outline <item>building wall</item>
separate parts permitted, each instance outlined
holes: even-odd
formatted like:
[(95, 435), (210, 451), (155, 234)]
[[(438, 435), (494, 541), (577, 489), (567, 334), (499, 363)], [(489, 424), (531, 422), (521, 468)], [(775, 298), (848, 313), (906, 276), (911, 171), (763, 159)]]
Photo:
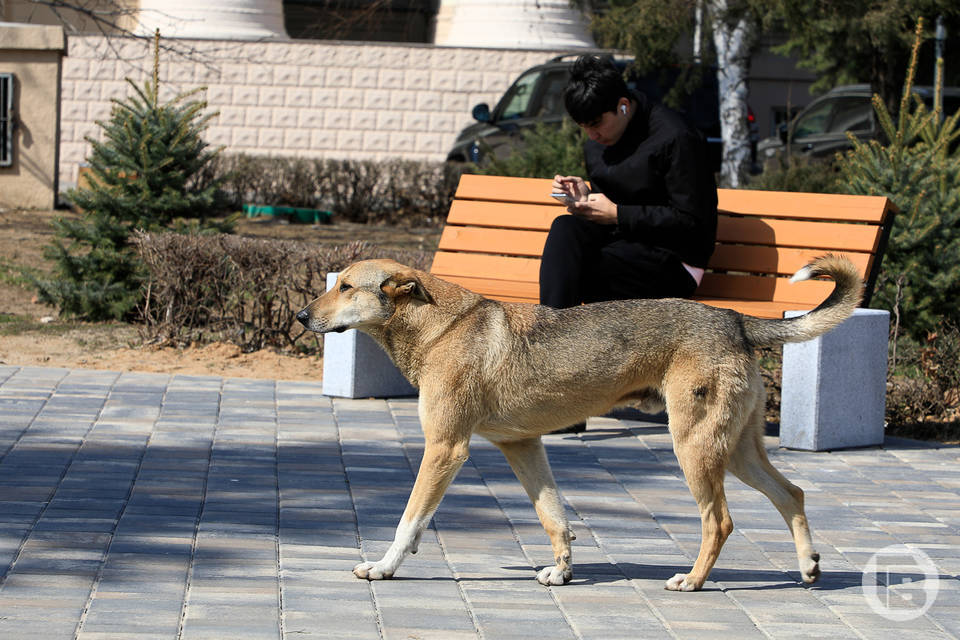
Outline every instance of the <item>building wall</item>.
[(813, 97), (808, 90), (817, 77), (809, 71), (797, 67), (798, 60), (793, 57), (787, 57), (774, 53), (771, 49), (785, 40), (785, 36), (780, 34), (769, 34), (762, 37), (751, 58), (748, 101), (756, 115), (760, 138), (777, 135), (777, 126), (786, 116), (788, 111), (795, 112), (812, 101)]
[(14, 73), (14, 99), (13, 164), (9, 167), (0, 167), (0, 208), (50, 208), (54, 206), (57, 189), (58, 110), (59, 104), (58, 96), (62, 56), (65, 45), (63, 30), (59, 27), (49, 27), (25, 25), (0, 25), (0, 72)]
[[(381, 159), (399, 157), (442, 162), (460, 129), (472, 121), (470, 112), (474, 104), (486, 101), (492, 105), (521, 71), (563, 52), (442, 47), (422, 45), (318, 41), (263, 42), (175, 40), (178, 53), (161, 52), (160, 81), (165, 96), (204, 85), (210, 109), (219, 111), (205, 138), (213, 144), (226, 146), (226, 152), (260, 155)], [(100, 138), (101, 132), (95, 121), (109, 119), (112, 98), (122, 99), (132, 91), (124, 77), (142, 85), (153, 67), (149, 42), (84, 35), (69, 38), (69, 56), (64, 60), (60, 175), (63, 186), (75, 184), (78, 168), (90, 152), (85, 137)]]

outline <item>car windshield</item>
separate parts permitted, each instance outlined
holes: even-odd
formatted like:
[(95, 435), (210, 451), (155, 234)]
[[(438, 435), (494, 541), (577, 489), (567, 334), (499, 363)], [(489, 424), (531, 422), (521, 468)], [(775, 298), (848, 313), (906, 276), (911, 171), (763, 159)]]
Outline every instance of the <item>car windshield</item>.
[(835, 133), (839, 134), (848, 131), (864, 131), (872, 129), (872, 105), (868, 99), (857, 97), (844, 97), (835, 99), (828, 99), (813, 107), (799, 118), (794, 129), (794, 138), (803, 138), (808, 136)]
[(540, 72), (531, 72), (520, 77), (512, 87), (504, 98), (503, 107), (502, 111), (500, 115), (500, 119), (509, 119), (518, 118), (526, 115), (527, 110), (537, 82), (540, 76)]

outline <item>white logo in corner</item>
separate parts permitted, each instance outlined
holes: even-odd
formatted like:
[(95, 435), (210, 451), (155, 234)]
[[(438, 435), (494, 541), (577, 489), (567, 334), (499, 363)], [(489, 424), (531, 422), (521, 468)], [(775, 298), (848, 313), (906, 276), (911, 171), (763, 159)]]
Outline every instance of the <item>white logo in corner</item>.
[(878, 551), (868, 561), (862, 575), (864, 596), (870, 608), (879, 615), (889, 620), (901, 622), (913, 620), (925, 614), (933, 604), (939, 591), (939, 572), (930, 557), (922, 551), (899, 544), (886, 547)]

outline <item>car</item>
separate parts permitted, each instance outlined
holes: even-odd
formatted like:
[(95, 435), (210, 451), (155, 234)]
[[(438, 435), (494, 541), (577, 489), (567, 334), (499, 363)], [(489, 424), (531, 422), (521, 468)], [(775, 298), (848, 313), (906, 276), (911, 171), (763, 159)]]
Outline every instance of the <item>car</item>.
[[(457, 137), (447, 157), (450, 162), (482, 164), (487, 154), (492, 153), (499, 158), (503, 158), (522, 145), (522, 132), (540, 123), (558, 127), (566, 115), (563, 99), (563, 93), (576, 55), (557, 56), (521, 73), (499, 100), (492, 110), (486, 102), (473, 106), (472, 115), (476, 122), (464, 128)], [(716, 72), (707, 68), (700, 76), (701, 81), (685, 98), (678, 110), (704, 134), (710, 148), (715, 170), (719, 170), (722, 146)], [(681, 75), (682, 68), (677, 67), (646, 76), (628, 75), (628, 86), (641, 92), (654, 101), (662, 101)], [(631, 60), (616, 58), (613, 63), (621, 69), (626, 69)]]
[[(830, 158), (853, 147), (847, 132), (862, 141), (880, 138), (881, 131), (871, 102), (873, 93), (869, 84), (840, 85), (817, 98), (799, 112), (789, 125), (781, 125), (779, 135), (761, 140), (758, 144), (758, 160), (766, 166), (774, 166), (788, 155), (795, 158), (816, 160)], [(949, 115), (960, 109), (960, 87), (946, 87), (943, 91), (944, 114)], [(915, 86), (912, 91), (924, 100), (928, 107), (932, 106), (934, 91), (930, 86)]]

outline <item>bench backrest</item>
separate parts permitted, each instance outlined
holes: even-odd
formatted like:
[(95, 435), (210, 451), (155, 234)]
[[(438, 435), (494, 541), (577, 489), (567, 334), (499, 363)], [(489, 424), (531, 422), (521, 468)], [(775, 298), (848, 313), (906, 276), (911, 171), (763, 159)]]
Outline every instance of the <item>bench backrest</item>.
[[(784, 310), (808, 310), (824, 300), (833, 286), (830, 282), (814, 281), (790, 285), (787, 278), (817, 255), (829, 252), (844, 254), (856, 264), (867, 284), (866, 297), (872, 292), (896, 208), (884, 197), (720, 189), (718, 193), (720, 211), (716, 250), (694, 299), (764, 317), (781, 317)], [(551, 180), (510, 177), (464, 175), (461, 179), (430, 272), (492, 298), (509, 301), (538, 302), (539, 259), (553, 218), (565, 214), (565, 208), (549, 196)]]

